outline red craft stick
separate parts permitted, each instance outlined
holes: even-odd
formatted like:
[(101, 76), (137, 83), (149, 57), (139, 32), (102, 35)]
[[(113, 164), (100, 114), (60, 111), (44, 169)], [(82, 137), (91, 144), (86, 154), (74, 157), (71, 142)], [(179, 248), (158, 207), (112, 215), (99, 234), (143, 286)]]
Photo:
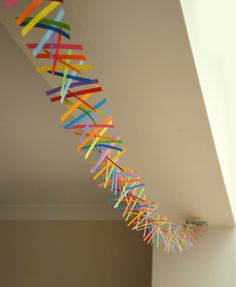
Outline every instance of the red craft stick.
[(59, 45), (61, 41), (61, 34), (59, 34), (58, 37), (57, 41), (58, 47), (57, 46), (56, 50), (53, 63), (52, 70), (52, 75), (54, 75), (57, 61), (58, 60), (59, 46)]
[[(61, 44), (55, 43), (51, 45), (50, 43), (48, 43), (44, 45), (43, 48), (46, 49), (52, 48), (55, 49), (59, 48), (60, 49), (64, 49), (68, 50), (66, 49), (79, 50), (83, 50), (83, 46), (80, 44), (65, 44), (59, 43)], [(35, 49), (38, 45), (38, 43), (31, 43), (27, 44), (27, 46), (29, 49)]]
[[(102, 90), (102, 88), (100, 87), (94, 87), (96, 88), (92, 88), (78, 91), (69, 93), (67, 93), (65, 98), (78, 97), (76, 96), (87, 94), (101, 92)], [(57, 96), (52, 98), (51, 97), (51, 102), (55, 102), (60, 101), (61, 97), (62, 96)]]
[[(61, 54), (57, 56), (59, 61), (61, 59), (66, 60), (86, 60), (86, 57), (83, 55), (73, 55)], [(48, 59), (52, 56), (50, 54), (46, 54), (43, 53), (39, 54), (35, 57), (37, 58)]]

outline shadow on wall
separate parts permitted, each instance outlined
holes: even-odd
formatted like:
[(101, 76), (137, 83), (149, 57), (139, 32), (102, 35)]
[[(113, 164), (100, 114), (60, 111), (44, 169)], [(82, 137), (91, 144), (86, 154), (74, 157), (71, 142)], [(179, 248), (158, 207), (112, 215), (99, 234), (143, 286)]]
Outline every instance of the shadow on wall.
[(26, 221), (22, 222), (6, 221), (1, 221), (0, 226), (1, 233), (0, 242), (0, 286), (9, 287), (30, 287), (34, 286), (51, 287), (71, 287), (75, 286), (88, 287), (96, 286), (97, 287), (128, 287), (132, 286), (141, 287), (151, 287), (151, 271), (152, 251), (151, 247), (145, 245), (136, 232), (132, 232), (123, 222), (115, 221), (80, 222), (76, 221)]

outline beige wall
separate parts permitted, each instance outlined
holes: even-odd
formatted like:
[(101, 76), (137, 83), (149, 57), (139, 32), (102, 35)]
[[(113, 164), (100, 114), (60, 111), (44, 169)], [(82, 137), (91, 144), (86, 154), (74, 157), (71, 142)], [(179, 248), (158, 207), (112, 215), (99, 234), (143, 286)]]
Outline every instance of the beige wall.
[(236, 287), (236, 261), (235, 251), (236, 247), (236, 230), (232, 227), (216, 227), (214, 228), (209, 228), (200, 241), (195, 247), (181, 254), (166, 254), (155, 249), (153, 251), (153, 280), (152, 287), (169, 287), (173, 286), (178, 287)]
[(133, 286), (138, 287), (147, 287), (151, 286), (151, 248), (147, 247), (136, 233), (129, 230), (124, 223), (116, 221), (110, 222), (86, 222), (66, 221), (62, 222), (56, 221), (27, 221), (23, 222), (3, 221), (0, 224), (0, 287), (7, 287), (94, 287), (119, 287)]

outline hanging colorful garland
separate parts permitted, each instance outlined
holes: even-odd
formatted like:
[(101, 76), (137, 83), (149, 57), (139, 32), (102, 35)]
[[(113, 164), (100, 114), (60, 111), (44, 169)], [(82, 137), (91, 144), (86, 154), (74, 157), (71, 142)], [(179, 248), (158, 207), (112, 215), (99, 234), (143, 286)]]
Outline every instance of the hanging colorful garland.
[[(60, 6), (64, 0), (50, 1), (34, 0), (16, 19), (16, 25), (23, 27), (20, 32), (24, 38), (33, 29), (47, 30), (39, 42), (26, 44), (36, 59), (48, 59), (48, 65), (37, 66), (36, 71), (40, 73), (46, 72), (48, 76), (61, 78), (61, 85), (46, 92), (52, 103), (60, 103), (68, 108), (60, 118), (61, 122), (66, 122), (64, 128), (72, 131), (79, 139), (79, 144), (75, 150), (85, 152), (85, 160), (92, 155), (95, 162), (91, 169), (94, 180), (104, 178), (98, 187), (109, 188), (113, 195), (109, 200), (119, 212), (132, 230), (142, 231), (145, 243), (158, 246), (162, 244), (167, 252), (186, 249), (193, 246), (206, 227), (206, 222), (194, 219), (188, 219), (184, 224), (175, 226), (169, 221), (167, 216), (156, 215), (157, 203), (148, 201), (146, 197), (144, 184), (135, 171), (121, 165), (121, 157), (127, 150), (121, 146), (122, 140), (114, 131), (114, 126), (111, 111), (102, 109), (108, 99), (100, 99), (94, 104), (88, 101), (91, 98), (95, 100), (99, 98), (98, 93), (103, 92), (98, 80), (81, 76), (83, 70), (90, 70), (91, 66), (85, 63), (86, 57), (79, 52), (83, 50), (82, 44), (72, 44), (64, 39), (70, 39), (70, 25), (62, 21), (65, 12)], [(11, 8), (21, 0), (7, 0), (4, 4), (6, 8)], [(59, 7), (55, 19), (46, 18), (48, 14)], [(48, 3), (34, 16), (30, 16), (35, 9), (40, 7), (44, 2)]]

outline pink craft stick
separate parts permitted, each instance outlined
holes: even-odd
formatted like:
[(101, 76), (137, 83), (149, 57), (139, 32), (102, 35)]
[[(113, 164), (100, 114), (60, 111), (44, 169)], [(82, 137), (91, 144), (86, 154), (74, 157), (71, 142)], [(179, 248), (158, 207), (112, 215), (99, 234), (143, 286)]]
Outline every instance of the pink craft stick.
[(16, 3), (20, 1), (18, 0), (6, 0), (4, 4), (4, 7), (8, 9), (12, 7), (16, 4), (18, 4)]
[[(97, 125), (92, 124), (88, 126), (91, 128), (95, 128), (99, 127), (104, 128), (104, 127), (113, 128), (115, 127), (114, 124), (95, 124)], [(70, 129), (76, 129), (85, 128), (86, 125), (84, 124), (80, 124), (82, 125), (77, 125), (67, 128)]]

